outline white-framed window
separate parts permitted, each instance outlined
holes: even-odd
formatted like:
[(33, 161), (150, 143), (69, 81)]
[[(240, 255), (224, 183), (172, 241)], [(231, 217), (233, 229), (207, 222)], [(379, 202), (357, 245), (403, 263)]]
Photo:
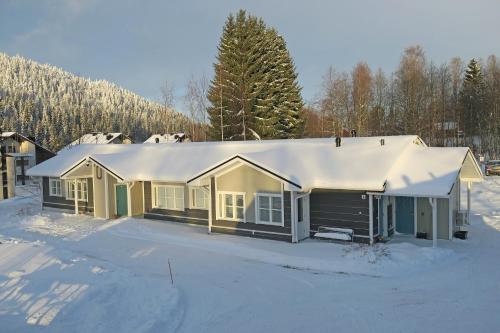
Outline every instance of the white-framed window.
[(281, 194), (267, 193), (256, 193), (256, 221), (260, 224), (283, 225), (283, 217), (282, 196)]
[(245, 221), (245, 194), (241, 192), (230, 192), (222, 191), (218, 193), (218, 218), (226, 220), (239, 221)]
[(62, 197), (62, 192), (61, 181), (59, 178), (49, 178), (49, 195), (52, 196)]
[(207, 189), (203, 187), (191, 187), (190, 192), (190, 202), (191, 208), (198, 209), (208, 209), (209, 207), (209, 193)]
[(66, 184), (66, 199), (70, 200), (74, 200), (75, 198), (75, 192), (79, 201), (88, 201), (88, 190), (87, 179), (78, 179), (76, 180), (69, 180), (65, 182)]
[(153, 208), (167, 209), (174, 210), (184, 210), (184, 186), (166, 185), (153, 185), (153, 194), (154, 198), (153, 203)]

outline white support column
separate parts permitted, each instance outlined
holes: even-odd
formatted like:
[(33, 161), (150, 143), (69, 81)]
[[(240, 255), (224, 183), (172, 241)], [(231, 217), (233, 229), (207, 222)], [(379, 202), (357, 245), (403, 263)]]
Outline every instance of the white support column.
[(448, 224), (449, 222), (448, 231), (449, 231), (448, 234), (449, 240), (452, 240), (453, 238), (453, 214), (452, 203), (452, 199), (451, 195), (448, 199), (448, 206), (449, 210), (448, 215), (449, 213), (449, 219)]
[(132, 203), (131, 196), (131, 190), (135, 183), (131, 183), (133, 184), (131, 186), (130, 183), (127, 183), (127, 200), (128, 216), (131, 217), (132, 215), (132, 206), (131, 201)]
[(371, 194), (369, 194), (369, 234), (370, 244), (373, 244), (374, 240), (373, 234), (374, 236), (373, 223), (373, 195)]
[(470, 210), (471, 204), (470, 205), (471, 198), (470, 200), (471, 183), (469, 180), (467, 183), (467, 224), (470, 224)]
[(106, 210), (105, 215), (106, 219), (110, 219), (109, 208), (109, 195), (108, 178), (108, 174), (104, 169), (103, 172), (104, 176), (105, 196), (105, 208)]
[(418, 221), (417, 206), (417, 197), (414, 197), (414, 235), (416, 238), (417, 232)]
[(78, 194), (77, 181), (75, 178), (74, 183), (74, 193), (75, 209), (75, 215), (78, 215), (79, 211), (78, 204)]
[(429, 198), (429, 201), (431, 205), (432, 209), (432, 233), (433, 247), (436, 248), (437, 246), (437, 202), (436, 198)]
[(213, 216), (212, 207), (213, 209), (212, 200), (212, 180), (210, 177), (209, 182), (209, 207), (208, 211), (209, 215), (208, 226), (208, 233), (211, 234), (212, 230)]
[(297, 235), (298, 229), (298, 221), (296, 211), (297, 210), (296, 205), (297, 197), (297, 193), (296, 191), (292, 191), (290, 192), (291, 198), (291, 225), (292, 239), (292, 243), (297, 243), (298, 241), (298, 233)]
[[(96, 179), (95, 169), (95, 165), (91, 164), (92, 172), (92, 184), (93, 198), (96, 198), (96, 183), (95, 179)], [(97, 217), (97, 210), (95, 208), (95, 203), (94, 205), (94, 217)]]
[(143, 215), (146, 213), (145, 200), (144, 182), (145, 181), (141, 181), (142, 185), (142, 204), (143, 210), (142, 208)]
[(383, 214), (383, 222), (382, 220), (383, 226), (383, 236), (384, 238), (388, 238), (388, 203), (389, 197), (383, 196), (383, 202), (382, 206)]

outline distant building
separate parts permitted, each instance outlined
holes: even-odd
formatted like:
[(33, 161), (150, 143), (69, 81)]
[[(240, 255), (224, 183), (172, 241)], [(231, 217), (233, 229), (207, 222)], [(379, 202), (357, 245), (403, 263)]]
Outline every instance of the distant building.
[(173, 143), (190, 142), (190, 140), (188, 136), (184, 133), (180, 132), (178, 133), (156, 134), (153, 135), (147, 139), (144, 143)]
[(129, 144), (133, 143), (132, 139), (127, 135), (117, 132), (118, 133), (96, 132), (92, 132), (84, 135), (78, 139), (74, 141), (62, 149), (68, 149), (74, 146), (81, 144)]
[[(0, 150), (2, 154), (2, 175), (3, 185), (6, 185), (7, 181), (7, 173), (13, 178), (8, 181), (14, 185), (24, 185), (29, 184), (29, 178), (26, 174), (26, 171), (30, 168), (56, 155), (55, 153), (37, 143), (34, 138), (27, 137), (16, 132), (0, 132)], [(8, 166), (11, 165), (9, 161), (12, 161), (12, 168), (12, 173), (8, 172)]]

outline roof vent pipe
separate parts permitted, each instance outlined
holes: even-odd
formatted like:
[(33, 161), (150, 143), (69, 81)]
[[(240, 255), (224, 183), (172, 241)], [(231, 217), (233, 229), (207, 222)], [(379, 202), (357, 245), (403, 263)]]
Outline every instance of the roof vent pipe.
[(341, 137), (336, 137), (335, 139), (336, 147), (340, 147), (341, 145)]
[(383, 146), (385, 145), (385, 139), (383, 138), (381, 139), (380, 140), (380, 145)]

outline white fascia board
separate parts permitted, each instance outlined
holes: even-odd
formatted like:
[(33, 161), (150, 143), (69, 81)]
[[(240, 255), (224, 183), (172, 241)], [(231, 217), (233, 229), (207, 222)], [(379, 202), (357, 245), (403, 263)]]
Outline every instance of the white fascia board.
[(401, 193), (397, 193), (371, 192), (367, 192), (367, 194), (377, 195), (382, 196), (401, 197), (416, 197), (427, 198), (431, 197), (436, 198), (449, 198), (450, 196), (451, 195), (446, 195), (426, 194), (415, 194)]

